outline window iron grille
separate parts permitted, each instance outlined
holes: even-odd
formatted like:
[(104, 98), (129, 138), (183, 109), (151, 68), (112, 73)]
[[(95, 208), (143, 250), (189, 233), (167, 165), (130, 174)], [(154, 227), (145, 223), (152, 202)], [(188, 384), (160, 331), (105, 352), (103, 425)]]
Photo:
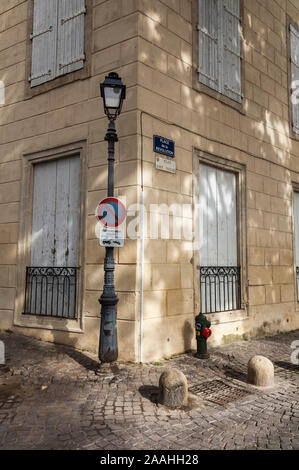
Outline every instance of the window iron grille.
[(226, 311), (237, 310), (241, 309), (240, 275), (240, 267), (200, 267), (200, 299), (201, 313), (206, 314)]
[(76, 311), (77, 297), (77, 273), (79, 268), (71, 267), (26, 267), (26, 283), (25, 290), (24, 315), (36, 315), (40, 316), (61, 318), (68, 319), (77, 319)]

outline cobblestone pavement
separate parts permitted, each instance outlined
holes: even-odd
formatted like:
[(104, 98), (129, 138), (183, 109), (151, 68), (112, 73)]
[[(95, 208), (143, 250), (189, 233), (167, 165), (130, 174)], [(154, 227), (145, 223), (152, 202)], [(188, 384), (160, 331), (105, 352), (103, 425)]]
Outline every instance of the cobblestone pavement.
[[(0, 339), (6, 343), (7, 369), (0, 372), (0, 449), (97, 449), (101, 450), (150, 449), (176, 450), (187, 449), (299, 449), (298, 420), (299, 416), (298, 367), (290, 363), (291, 342), (299, 339), (299, 332), (245, 342), (241, 342), (211, 350), (211, 359), (204, 361), (196, 359), (189, 353), (155, 364), (119, 364), (99, 366), (96, 357), (62, 346), (51, 344), (14, 334), (0, 333)], [(169, 410), (157, 404), (157, 388), (159, 377), (165, 367), (178, 367), (187, 377), (190, 389), (196, 395), (196, 389), (205, 400), (192, 401), (189, 408), (182, 410)], [(256, 354), (265, 355), (275, 363), (276, 386), (269, 390), (258, 390), (246, 384), (246, 371), (248, 359)], [(216, 392), (209, 391), (211, 385), (216, 388)]]

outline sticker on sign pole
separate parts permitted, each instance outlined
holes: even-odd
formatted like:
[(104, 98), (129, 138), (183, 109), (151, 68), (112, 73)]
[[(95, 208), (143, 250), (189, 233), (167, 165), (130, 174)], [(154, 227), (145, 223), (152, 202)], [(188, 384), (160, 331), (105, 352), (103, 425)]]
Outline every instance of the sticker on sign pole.
[(110, 228), (103, 228), (100, 232), (100, 246), (105, 247), (111, 247), (116, 248), (123, 247), (124, 245), (124, 231), (120, 229)]
[(96, 209), (96, 213), (97, 219), (101, 222), (104, 227), (109, 228), (114, 228), (118, 227), (124, 223), (126, 216), (126, 209), (123, 203), (117, 198), (112, 197), (108, 197), (101, 201)]

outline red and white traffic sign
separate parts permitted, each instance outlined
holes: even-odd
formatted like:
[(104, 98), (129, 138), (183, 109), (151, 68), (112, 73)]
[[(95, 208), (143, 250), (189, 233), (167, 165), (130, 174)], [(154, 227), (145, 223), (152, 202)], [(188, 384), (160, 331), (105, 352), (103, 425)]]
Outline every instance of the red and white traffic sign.
[(126, 216), (126, 209), (123, 203), (117, 198), (112, 197), (108, 197), (101, 201), (98, 206), (96, 210), (96, 217), (103, 225), (105, 227), (115, 228), (118, 227), (124, 223)]

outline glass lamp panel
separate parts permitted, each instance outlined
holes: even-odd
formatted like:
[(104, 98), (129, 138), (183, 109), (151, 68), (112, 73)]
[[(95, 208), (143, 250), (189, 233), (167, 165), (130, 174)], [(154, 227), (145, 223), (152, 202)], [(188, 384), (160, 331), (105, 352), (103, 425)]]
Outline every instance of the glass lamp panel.
[(105, 102), (106, 108), (118, 109), (120, 105), (122, 89), (117, 87), (106, 87), (104, 88), (105, 98)]

